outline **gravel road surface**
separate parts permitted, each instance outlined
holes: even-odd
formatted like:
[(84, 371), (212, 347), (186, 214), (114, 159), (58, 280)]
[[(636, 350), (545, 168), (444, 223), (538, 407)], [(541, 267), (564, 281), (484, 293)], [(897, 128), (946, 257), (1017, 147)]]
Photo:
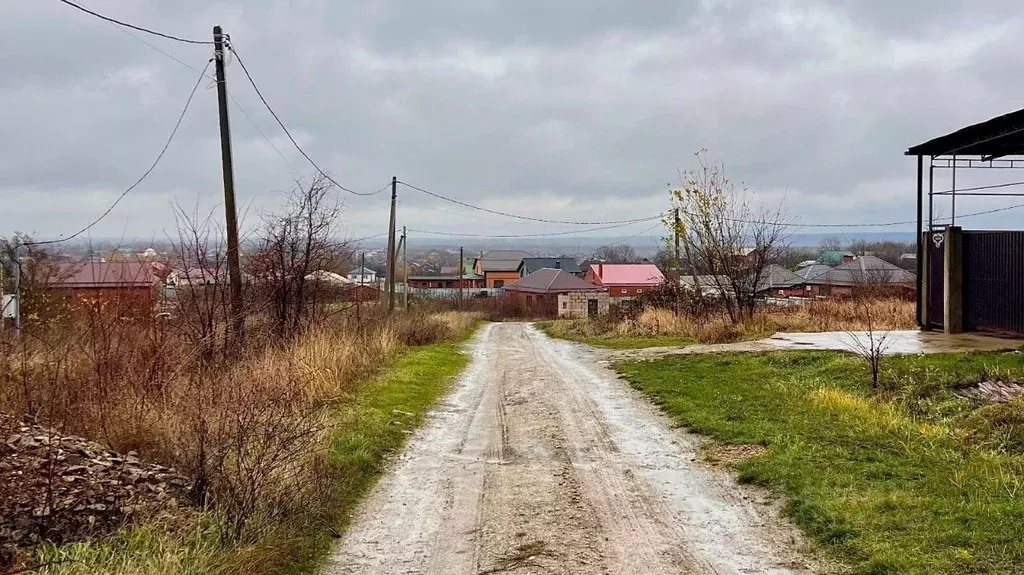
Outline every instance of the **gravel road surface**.
[(367, 500), (324, 571), (329, 574), (642, 574), (809, 573), (815, 569), (796, 549), (800, 539), (794, 528), (778, 518), (777, 508), (760, 491), (738, 486), (728, 474), (695, 460), (699, 439), (675, 428), (613, 373), (599, 354), (577, 344), (550, 339), (529, 324), (499, 323), (486, 325), (471, 341), (472, 363)]

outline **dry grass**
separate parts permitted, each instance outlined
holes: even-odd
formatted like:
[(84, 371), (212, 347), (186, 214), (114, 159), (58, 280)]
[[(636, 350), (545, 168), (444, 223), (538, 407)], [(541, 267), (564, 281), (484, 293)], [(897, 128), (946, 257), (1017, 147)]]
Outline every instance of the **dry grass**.
[[(850, 331), (867, 329), (865, 312), (853, 300), (824, 300), (806, 305), (789, 307), (762, 307), (754, 317), (735, 324), (726, 317), (718, 316), (705, 320), (698, 320), (687, 314), (676, 316), (671, 310), (659, 308), (647, 308), (634, 318), (615, 321), (605, 318), (594, 320), (563, 320), (552, 322), (549, 328), (554, 335), (563, 337), (593, 339), (605, 338), (611, 341), (626, 338), (674, 338), (706, 343), (725, 343), (765, 338), (777, 332), (803, 332)], [(867, 303), (876, 330), (912, 329), (914, 325), (914, 303), (897, 299), (877, 299)]]
[(236, 559), (250, 553), (260, 565), (292, 563), (296, 557), (273, 558), (281, 530), (301, 532), (310, 524), (322, 525), (333, 515), (324, 493), (347, 478), (333, 476), (326, 463), (330, 432), (335, 425), (328, 414), (351, 398), (359, 386), (396, 358), (408, 346), (460, 340), (481, 320), (479, 315), (452, 312), (437, 314), (364, 315), (358, 323), (345, 315), (320, 325), (283, 345), (257, 341), (230, 357), (211, 359), (195, 352), (171, 324), (95, 317), (39, 332), (18, 345), (0, 343), (0, 412), (36, 416), (58, 429), (97, 440), (120, 452), (139, 451), (143, 458), (179, 469), (195, 481), (193, 503), (207, 507), (217, 539)]

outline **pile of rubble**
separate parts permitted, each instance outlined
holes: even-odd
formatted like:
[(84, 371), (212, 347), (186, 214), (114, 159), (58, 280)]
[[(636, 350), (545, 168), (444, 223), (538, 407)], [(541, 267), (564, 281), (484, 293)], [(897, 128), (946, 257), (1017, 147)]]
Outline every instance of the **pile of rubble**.
[(0, 413), (0, 569), (12, 560), (17, 549), (31, 547), (44, 540), (60, 544), (110, 534), (127, 522), (140, 518), (173, 514), (187, 495), (188, 481), (168, 468), (140, 461), (135, 452), (122, 455), (80, 437), (61, 434), (50, 428), (13, 419)]
[(956, 394), (962, 397), (980, 402), (999, 403), (1007, 403), (1016, 397), (1024, 396), (1024, 385), (1012, 382), (992, 381), (983, 381), (976, 385), (955, 390)]

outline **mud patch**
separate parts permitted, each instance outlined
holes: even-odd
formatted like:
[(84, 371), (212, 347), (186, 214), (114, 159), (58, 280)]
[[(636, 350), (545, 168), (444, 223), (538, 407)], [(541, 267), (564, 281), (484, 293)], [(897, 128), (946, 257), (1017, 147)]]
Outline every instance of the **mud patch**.
[(751, 444), (735, 445), (728, 445), (709, 440), (702, 443), (700, 449), (701, 460), (711, 465), (722, 466), (729, 466), (743, 462), (760, 456), (768, 449), (764, 446)]

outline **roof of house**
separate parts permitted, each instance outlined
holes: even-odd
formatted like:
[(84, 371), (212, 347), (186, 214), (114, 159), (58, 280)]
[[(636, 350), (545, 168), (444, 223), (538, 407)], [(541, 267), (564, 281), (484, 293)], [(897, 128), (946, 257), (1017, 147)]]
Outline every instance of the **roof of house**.
[(559, 269), (563, 269), (570, 273), (575, 274), (581, 271), (579, 266), (575, 259), (570, 257), (529, 257), (523, 259), (519, 266), (518, 271), (525, 276), (544, 268)]
[(827, 265), (836, 265), (841, 264), (844, 257), (852, 257), (856, 256), (852, 252), (839, 250), (829, 250), (821, 252), (818, 262)]
[(306, 281), (307, 280), (344, 285), (353, 284), (354, 282), (346, 277), (331, 271), (323, 270), (317, 270), (305, 276)]
[(532, 254), (521, 250), (492, 250), (484, 253), (481, 257), (476, 259), (481, 261), (481, 269), (485, 272), (490, 272), (505, 271), (512, 272), (517, 271), (520, 264), (524, 258), (532, 257)]
[(687, 287), (692, 287), (698, 283), (703, 288), (722, 286), (727, 286), (731, 284), (728, 276), (722, 275), (717, 276), (717, 280), (715, 275), (700, 275), (696, 276), (690, 275), (685, 275), (679, 277), (680, 285)]
[(58, 274), (50, 283), (56, 286), (67, 288), (81, 288), (152, 287), (156, 277), (154, 266), (150, 262), (132, 261), (121, 261), (119, 262), (81, 262), (60, 265)]
[(799, 268), (794, 273), (802, 279), (808, 279), (824, 273), (834, 268), (824, 264), (815, 264)]
[(863, 256), (852, 261), (805, 280), (807, 284), (848, 286), (861, 285), (894, 284), (909, 284), (915, 282), (915, 274), (883, 260), (875, 256)]
[(780, 265), (774, 264), (770, 264), (763, 269), (758, 282), (758, 291), (771, 289), (792, 287), (792, 286), (803, 283), (803, 279), (795, 273)]
[(946, 155), (954, 152), (962, 156), (973, 155), (992, 156), (993, 158), (1024, 153), (1024, 108), (958, 130), (911, 147), (906, 151), (906, 155)]
[(506, 290), (534, 293), (596, 292), (604, 292), (606, 288), (592, 284), (563, 269), (543, 268), (503, 287)]
[(651, 263), (631, 264), (599, 264), (591, 264), (590, 269), (603, 285), (621, 286), (626, 285), (658, 285), (664, 282), (664, 276), (657, 266)]
[(374, 275), (378, 272), (370, 268), (363, 267), (359, 267), (351, 270), (347, 273), (350, 275)]

